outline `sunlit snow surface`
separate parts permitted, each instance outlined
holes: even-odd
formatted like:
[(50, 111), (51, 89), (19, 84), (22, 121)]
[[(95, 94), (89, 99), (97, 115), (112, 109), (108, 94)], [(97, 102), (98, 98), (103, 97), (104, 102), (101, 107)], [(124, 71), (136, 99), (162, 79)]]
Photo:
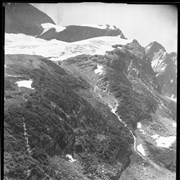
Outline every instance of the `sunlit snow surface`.
[(62, 26), (61, 26), (49, 23), (44, 23), (40, 25), (44, 28), (44, 31), (40, 34), (42, 34), (52, 28), (55, 28), (56, 32), (60, 32), (64, 30), (65, 29), (67, 28)]
[(148, 134), (142, 129), (142, 125), (139, 121), (137, 124), (137, 127), (142, 134), (144, 135)]
[(176, 129), (177, 125), (175, 122), (174, 122), (172, 123), (173, 127), (175, 127)]
[(154, 138), (156, 140), (157, 146), (161, 147), (168, 148), (176, 141), (176, 136), (173, 136), (163, 137), (156, 134), (151, 137)]
[(156, 57), (155, 55), (155, 59), (154, 57), (152, 61), (151, 60), (151, 65), (153, 69), (155, 69), (156, 72), (157, 70), (160, 74), (160, 72), (165, 72), (163, 71), (167, 68), (165, 67), (168, 65), (163, 62), (164, 61), (164, 57), (165, 57), (167, 53), (162, 50), (164, 49), (161, 49), (159, 53), (160, 53), (159, 56)]
[(138, 121), (137, 126), (138, 129), (142, 127), (141, 123), (139, 122)]
[(144, 148), (143, 148), (142, 144), (140, 144), (137, 146), (137, 150), (144, 156), (146, 155), (145, 152)]
[(35, 89), (31, 87), (31, 85), (33, 81), (31, 79), (29, 80), (24, 80), (15, 82), (18, 86), (19, 87), (25, 87), (31, 89)]
[(103, 72), (103, 66), (99, 65), (97, 65), (97, 69), (95, 69), (95, 73), (101, 75)]
[(65, 157), (67, 157), (68, 158), (70, 162), (75, 162), (77, 160), (73, 158), (72, 155), (68, 154), (67, 153)]
[(107, 52), (105, 51), (110, 51), (114, 49), (111, 45), (119, 44), (124, 45), (128, 43), (132, 42), (132, 40), (122, 39), (118, 36), (105, 36), (87, 39), (85, 40), (69, 43), (57, 40), (54, 39), (49, 41), (31, 36), (26, 35), (22, 34), (11, 34), (5, 33), (5, 54), (24, 54), (35, 55), (39, 55), (50, 58), (50, 60), (55, 61), (62, 60), (82, 54), (86, 54), (93, 55), (97, 54), (99, 55), (103, 55)]
[[(104, 24), (103, 25), (89, 24), (82, 24), (81, 26), (93, 27), (94, 28), (104, 29), (108, 28), (108, 26)], [(109, 29), (115, 30), (114, 29), (116, 28), (114, 26), (110, 25), (109, 24)]]
[(176, 102), (177, 102), (177, 99), (173, 93), (171, 96), (171, 97), (166, 96), (167, 99), (168, 97), (168, 99), (173, 101)]

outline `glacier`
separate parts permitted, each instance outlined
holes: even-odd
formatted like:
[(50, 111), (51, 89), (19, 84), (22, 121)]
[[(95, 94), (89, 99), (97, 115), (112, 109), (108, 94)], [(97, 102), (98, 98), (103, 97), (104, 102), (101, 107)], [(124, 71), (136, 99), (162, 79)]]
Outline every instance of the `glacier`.
[(39, 55), (50, 58), (50, 60), (55, 61), (61, 61), (68, 58), (77, 56), (78, 55), (83, 54), (96, 55), (94, 54), (103, 55), (107, 52), (105, 51), (110, 51), (114, 49), (112, 46), (118, 44), (125, 45), (133, 41), (130, 39), (122, 39), (118, 36), (107, 36), (97, 37), (70, 43), (57, 40), (54, 39), (49, 41), (23, 34), (13, 34), (5, 33), (5, 54), (24, 54), (35, 55)]

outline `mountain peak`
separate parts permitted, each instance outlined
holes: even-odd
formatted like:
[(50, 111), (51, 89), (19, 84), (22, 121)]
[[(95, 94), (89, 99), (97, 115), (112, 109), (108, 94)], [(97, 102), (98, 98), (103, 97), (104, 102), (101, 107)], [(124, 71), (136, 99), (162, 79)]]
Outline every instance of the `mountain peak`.
[(150, 43), (145, 47), (146, 54), (147, 53), (154, 52), (152, 53), (157, 52), (161, 49), (166, 52), (165, 48), (159, 43), (156, 41), (154, 41)]
[(170, 55), (168, 56), (173, 57), (177, 57), (177, 53), (176, 52), (172, 52), (168, 54)]
[(143, 57), (144, 53), (144, 47), (141, 46), (139, 42), (135, 39), (133, 39), (133, 41), (129, 43), (126, 44), (126, 48), (134, 54), (139, 57)]

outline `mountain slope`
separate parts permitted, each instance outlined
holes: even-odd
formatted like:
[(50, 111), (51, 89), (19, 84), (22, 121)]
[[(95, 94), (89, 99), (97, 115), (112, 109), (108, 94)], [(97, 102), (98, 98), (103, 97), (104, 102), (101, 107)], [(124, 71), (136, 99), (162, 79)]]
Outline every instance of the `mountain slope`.
[[(67, 72), (62, 68), (50, 61), (40, 56), (24, 55), (6, 55), (5, 64), (6, 62), (5, 87), (5, 176), (9, 178), (22, 179), (26, 178), (33, 179), (42, 178), (46, 176), (55, 179), (85, 179), (89, 176), (96, 177), (112, 177), (120, 174), (127, 164), (129, 160), (129, 156), (133, 139), (128, 130), (123, 128), (123, 124), (117, 119), (105, 105), (96, 99), (97, 97), (89, 92), (90, 85), (82, 79), (77, 78)], [(32, 81), (32, 89), (25, 86), (20, 88), (16, 82), (22, 81), (29, 81), (30, 78)], [(67, 153), (71, 155), (77, 160), (74, 164), (70, 163), (66, 157)], [(90, 101), (80, 96), (79, 91), (82, 91), (90, 97)], [(72, 166), (72, 171), (68, 173), (68, 166)], [(64, 169), (59, 169), (59, 162)], [(77, 165), (78, 171), (73, 167)], [(102, 172), (100, 169), (104, 169)]]
[(32, 36), (39, 34), (43, 32), (43, 28), (42, 28), (41, 24), (46, 23), (48, 23), (55, 24), (53, 20), (47, 15), (39, 10), (33, 6), (27, 3), (8, 3), (6, 4), (5, 5), (5, 32), (10, 33), (23, 33), (29, 35), (34, 35)]
[[(5, 172), (6, 178), (22, 179), (26, 178), (33, 179), (41, 179), (45, 178), (60, 179), (119, 179), (122, 174), (127, 174), (126, 169), (134, 172), (134, 166), (128, 167), (129, 163), (138, 167), (144, 167), (143, 163), (146, 163), (146, 171), (149, 172), (153, 171), (153, 175), (155, 179), (163, 178), (161, 179), (169, 178), (174, 179), (175, 164), (175, 147), (171, 146), (169, 151), (157, 146), (156, 142), (151, 136), (158, 133), (161, 137), (175, 135), (170, 125), (174, 120), (175, 115), (174, 109), (175, 105), (171, 101), (167, 101), (158, 91), (158, 84), (150, 64), (145, 60), (146, 56), (140, 58), (132, 48), (129, 50), (126, 45), (121, 45), (121, 47), (117, 47), (103, 55), (90, 55), (86, 54), (77, 56), (61, 61), (52, 62), (42, 56), (14, 54), (5, 56)], [(145, 150), (144, 156), (139, 148), (139, 143), (142, 143)], [(142, 129), (138, 129), (138, 123), (142, 124), (146, 135), (142, 135)], [(134, 178), (145, 177), (143, 173), (135, 174)], [(164, 156), (158, 156), (153, 151), (163, 152)], [(147, 178), (152, 179), (152, 174), (150, 173)], [(21, 82), (26, 82), (26, 84), (20, 86)], [(161, 111), (162, 116), (158, 114)], [(147, 129), (150, 125), (151, 129)], [(27, 85), (29, 82), (31, 86)]]

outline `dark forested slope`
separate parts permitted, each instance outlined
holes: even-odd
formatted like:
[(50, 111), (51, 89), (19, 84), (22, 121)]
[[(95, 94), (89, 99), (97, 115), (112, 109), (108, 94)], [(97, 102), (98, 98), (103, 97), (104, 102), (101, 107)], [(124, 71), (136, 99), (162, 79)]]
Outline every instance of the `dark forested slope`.
[[(113, 177), (118, 176), (128, 163), (133, 143), (133, 138), (126, 128), (118, 120), (103, 103), (99, 101), (89, 93), (90, 84), (82, 79), (79, 79), (67, 73), (64, 69), (50, 61), (40, 56), (18, 55), (6, 55), (5, 94), (5, 117), (4, 122), (5, 152), (5, 177), (17, 179), (42, 179), (46, 176), (55, 179), (85, 179), (89, 177), (94, 177), (102, 179), (106, 177)], [(18, 87), (15, 82), (21, 80), (27, 80), (32, 79), (32, 89)], [(78, 94), (80, 90), (90, 94), (92, 103)], [(64, 156), (68, 154), (72, 155), (76, 160), (73, 165)]]

